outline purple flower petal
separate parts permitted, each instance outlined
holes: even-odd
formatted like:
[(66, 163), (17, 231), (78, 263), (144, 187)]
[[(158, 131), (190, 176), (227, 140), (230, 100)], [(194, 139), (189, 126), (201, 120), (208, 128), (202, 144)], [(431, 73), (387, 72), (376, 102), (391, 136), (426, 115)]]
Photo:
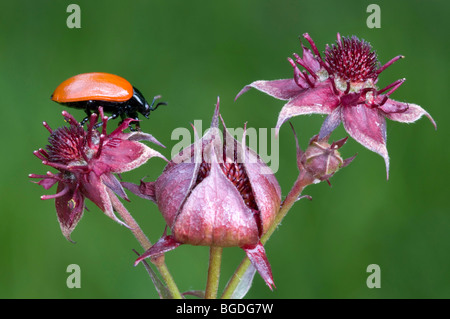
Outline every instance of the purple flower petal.
[[(74, 187), (63, 195), (55, 198), (55, 205), (57, 213), (58, 220), (63, 234), (69, 241), (73, 242), (70, 237), (71, 234), (74, 229), (83, 215), (84, 207), (84, 198), (77, 189), (76, 185), (71, 185)], [(61, 192), (67, 185), (63, 183), (58, 183), (57, 189), (57, 193)]]
[(318, 72), (320, 69), (320, 64), (318, 60), (314, 55), (311, 50), (306, 47), (302, 44), (303, 51), (303, 55), (302, 59), (304, 63), (308, 68), (314, 72)]
[(246, 137), (246, 129), (244, 129), (244, 133), (242, 139), (242, 143), (237, 142), (238, 147), (240, 147), (243, 156), (243, 160), (247, 174), (253, 189), (254, 194), (262, 221), (262, 233), (261, 235), (265, 233), (271, 225), (280, 206), (281, 202), (281, 189), (275, 177), (270, 169), (263, 162), (256, 153), (245, 145)]
[(293, 79), (281, 79), (279, 80), (266, 81), (260, 80), (261, 81), (256, 81), (244, 87), (237, 95), (235, 99), (239, 98), (242, 94), (246, 92), (252, 88), (254, 88), (280, 100), (287, 100), (291, 99), (305, 90), (297, 85)]
[(106, 186), (108, 187), (116, 194), (120, 197), (128, 201), (130, 201), (129, 200), (121, 184), (117, 178), (112, 174), (110, 173), (106, 173), (101, 176), (101, 179)]
[(411, 123), (416, 121), (424, 115), (428, 118), (437, 130), (437, 126), (434, 120), (429, 113), (419, 106), (415, 104), (409, 103), (403, 103), (389, 99), (385, 104), (394, 105), (407, 104), (408, 108), (406, 111), (399, 113), (386, 113), (386, 117), (392, 120), (405, 123)]
[(330, 134), (336, 129), (341, 122), (341, 109), (342, 108), (338, 107), (330, 114), (329, 114), (323, 123), (319, 133), (318, 139), (321, 139)]
[(385, 160), (386, 165), (387, 177), (389, 170), (389, 159), (386, 144), (386, 124), (384, 116), (377, 108), (370, 108), (362, 104), (350, 107), (346, 107), (342, 109), (342, 120), (345, 128), (352, 138), (370, 150), (375, 152), (382, 156)]
[[(176, 165), (173, 165), (165, 169), (163, 174), (160, 176), (155, 184), (155, 195), (159, 210), (165, 212), (164, 217), (167, 223), (171, 228), (188, 194), (191, 187), (192, 181), (194, 175), (195, 165), (194, 163), (181, 163)], [(175, 179), (177, 183), (173, 183)], [(168, 166), (171, 165), (169, 162)]]
[(144, 259), (162, 254), (166, 252), (174, 249), (181, 245), (183, 243), (178, 242), (172, 235), (163, 235), (154, 245), (145, 252), (136, 260), (134, 264), (135, 266)]
[(120, 224), (128, 227), (124, 222), (117, 218), (117, 217), (114, 213), (110, 197), (106, 189), (106, 185), (101, 181), (100, 177), (95, 174), (94, 172), (90, 172), (87, 177), (88, 181), (85, 183), (83, 183), (83, 189), (82, 191), (84, 195), (101, 209), (106, 215)]
[(143, 182), (141, 179), (140, 185), (137, 185), (133, 183), (125, 182), (121, 182), (121, 185), (136, 195), (142, 198), (150, 200), (156, 203), (155, 190), (155, 182)]
[(109, 171), (116, 173), (126, 172), (138, 167), (146, 162), (150, 158), (155, 156), (160, 157), (166, 160), (164, 156), (158, 152), (141, 143), (133, 141), (116, 139), (113, 139), (104, 144), (100, 157), (94, 167), (94, 169), (99, 176), (103, 171), (96, 170), (96, 166), (100, 164), (101, 168), (103, 163), (105, 168)]
[[(383, 112), (387, 114), (396, 113), (402, 113), (408, 110), (409, 106), (409, 104), (407, 103), (399, 102), (394, 100), (388, 99), (387, 100), (384, 104), (379, 107)], [(383, 96), (382, 94), (381, 98)]]
[(48, 178), (45, 176), (40, 176), (38, 177), (31, 177), (34, 178), (41, 178), (43, 179), (38, 182), (35, 182), (36, 184), (41, 185), (45, 189), (47, 190), (51, 188), (54, 184), (58, 182), (58, 180), (54, 178)]
[(154, 137), (150, 134), (142, 132), (143, 131), (133, 131), (135, 132), (128, 133), (126, 139), (130, 140), (131, 141), (140, 141), (145, 140), (153, 143), (164, 148), (166, 147), (162, 144)]
[(248, 245), (240, 247), (246, 252), (247, 256), (253, 265), (269, 287), (272, 291), (272, 286), (276, 287), (275, 286), (273, 279), (270, 263), (268, 262), (266, 254), (263, 246), (260, 241), (257, 245)]
[[(215, 245), (220, 244), (221, 247), (244, 245), (257, 242), (259, 238), (258, 229), (253, 213), (245, 204), (240, 194), (234, 185), (227, 178), (223, 173), (219, 165), (215, 153), (214, 144), (210, 144), (209, 154), (211, 162), (211, 170), (209, 175), (199, 184), (194, 188), (184, 204), (183, 209), (177, 216), (174, 224), (171, 229), (178, 241), (195, 245)], [(205, 207), (206, 207), (215, 214), (204, 214)]]
[(339, 98), (335, 95), (332, 87), (329, 82), (325, 82), (313, 88), (308, 89), (284, 105), (279, 115), (276, 127), (276, 134), (278, 134), (280, 126), (292, 117), (307, 114), (330, 114), (339, 104)]

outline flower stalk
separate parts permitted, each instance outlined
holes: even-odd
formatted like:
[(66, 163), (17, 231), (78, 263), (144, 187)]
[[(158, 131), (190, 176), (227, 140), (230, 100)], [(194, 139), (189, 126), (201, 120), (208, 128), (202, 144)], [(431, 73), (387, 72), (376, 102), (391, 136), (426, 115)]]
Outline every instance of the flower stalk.
[[(265, 245), (292, 207), (300, 198), (305, 187), (325, 180), (329, 183), (329, 178), (340, 169), (350, 164), (354, 157), (343, 160), (337, 150), (345, 144), (347, 138), (328, 144), (328, 137), (319, 140), (317, 135), (310, 140), (309, 146), (304, 153), (300, 148), (297, 137), (294, 129), (291, 125), (295, 137), (297, 152), (297, 165), (299, 169), (299, 175), (293, 186), (282, 203), (280, 209), (275, 217), (273, 224), (269, 227), (267, 231), (261, 238), (261, 244)], [(231, 298), (241, 279), (250, 265), (250, 260), (245, 257), (230, 280), (222, 295), (223, 299)]]
[[(305, 187), (309, 185), (314, 183), (314, 179), (310, 175), (305, 172), (301, 172), (298, 179), (297, 179), (289, 193), (283, 202), (279, 211), (276, 216), (273, 224), (268, 230), (265, 235), (262, 236), (261, 241), (262, 244), (265, 245), (282, 221), (294, 204), (299, 198), (303, 191)], [(244, 256), (244, 258), (238, 267), (225, 288), (221, 297), (223, 299), (230, 299), (238, 285), (242, 277), (248, 268), (251, 264), (249, 258)]]
[[(148, 249), (153, 246), (138, 224), (118, 198), (128, 199), (120, 183), (113, 174), (129, 171), (142, 165), (149, 159), (156, 156), (165, 159), (162, 154), (137, 141), (146, 140), (162, 146), (152, 135), (141, 132), (123, 133), (125, 129), (133, 119), (125, 119), (120, 126), (111, 133), (107, 134), (107, 117), (103, 116), (103, 111), (101, 107), (99, 110), (102, 127), (101, 132), (96, 129), (98, 117), (95, 113), (90, 116), (86, 131), (75, 119), (72, 115), (63, 110), (62, 114), (69, 126), (54, 130), (44, 121), (44, 127), (50, 132), (49, 143), (45, 149), (40, 149), (34, 152), (35, 156), (42, 160), (43, 164), (57, 169), (60, 173), (56, 174), (49, 172), (45, 175), (29, 174), (29, 178), (40, 179), (37, 183), (47, 189), (58, 183), (57, 193), (53, 195), (42, 195), (41, 200), (54, 199), (58, 218), (63, 235), (71, 242), (70, 235), (84, 213), (85, 205), (85, 198), (89, 199), (101, 209), (105, 214), (126, 227), (131, 231), (144, 250)], [(180, 293), (164, 261), (164, 255), (153, 257), (152, 261), (160, 272), (173, 298), (182, 298)], [(119, 214), (121, 218), (116, 217), (115, 212)]]
[(210, 253), (208, 273), (207, 282), (205, 293), (205, 299), (217, 299), (217, 294), (219, 283), (221, 262), (223, 247), (211, 246), (210, 249)]
[[(144, 233), (136, 221), (131, 215), (119, 199), (115, 195), (110, 189), (106, 189), (110, 196), (111, 202), (115, 211), (119, 214), (142, 247), (144, 249), (149, 249), (152, 245), (150, 241)], [(155, 257), (155, 262), (157, 260)], [(157, 259), (162, 257), (162, 256)]]
[[(111, 201), (114, 209), (120, 216), (124, 221), (139, 243), (144, 250), (150, 249), (152, 244), (142, 230), (139, 225), (122, 203), (115, 195), (111, 190), (107, 190), (110, 195)], [(152, 263), (156, 266), (166, 284), (169, 291), (174, 299), (183, 299), (176, 284), (165, 263), (164, 255), (160, 255), (151, 259)]]

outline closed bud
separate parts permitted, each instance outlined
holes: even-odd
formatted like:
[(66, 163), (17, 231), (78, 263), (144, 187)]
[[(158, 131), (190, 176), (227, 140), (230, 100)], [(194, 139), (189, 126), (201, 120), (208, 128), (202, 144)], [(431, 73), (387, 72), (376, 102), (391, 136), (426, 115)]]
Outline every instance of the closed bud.
[(335, 142), (328, 144), (329, 135), (319, 140), (319, 135), (316, 135), (310, 140), (309, 145), (305, 152), (302, 152), (299, 148), (297, 142), (297, 162), (300, 170), (305, 170), (313, 178), (315, 183), (325, 180), (329, 180), (330, 177), (340, 169), (348, 165), (353, 160), (355, 156), (344, 160), (338, 150), (340, 148), (344, 145), (347, 140), (347, 137)]
[(236, 246), (241, 247), (269, 286), (273, 285), (272, 274), (260, 238), (270, 228), (281, 205), (281, 191), (275, 176), (257, 154), (245, 145), (245, 129), (242, 143), (233, 138), (224, 125), (223, 133), (219, 129), (219, 101), (210, 128), (203, 136), (172, 158), (161, 175), (155, 182), (141, 183), (141, 186), (124, 185), (142, 197), (148, 197), (156, 203), (172, 233), (163, 237), (137, 260), (138, 262), (145, 258), (157, 255), (175, 248), (181, 244), (227, 247)]

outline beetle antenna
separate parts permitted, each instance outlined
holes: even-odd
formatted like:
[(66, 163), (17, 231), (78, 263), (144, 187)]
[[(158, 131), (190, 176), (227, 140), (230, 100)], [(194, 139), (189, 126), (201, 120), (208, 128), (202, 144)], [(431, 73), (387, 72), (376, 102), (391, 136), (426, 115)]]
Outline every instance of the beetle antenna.
[(157, 106), (164, 105), (168, 105), (168, 103), (166, 102), (160, 102), (153, 108), (150, 109), (153, 111), (155, 110), (159, 107)]
[(158, 95), (154, 97), (152, 102), (150, 106), (149, 107), (150, 110), (153, 111), (157, 109), (159, 107), (157, 106), (163, 105), (167, 105), (167, 103), (165, 102), (161, 102), (157, 103), (155, 107), (153, 107), (153, 106), (157, 99), (161, 98), (161, 95)]

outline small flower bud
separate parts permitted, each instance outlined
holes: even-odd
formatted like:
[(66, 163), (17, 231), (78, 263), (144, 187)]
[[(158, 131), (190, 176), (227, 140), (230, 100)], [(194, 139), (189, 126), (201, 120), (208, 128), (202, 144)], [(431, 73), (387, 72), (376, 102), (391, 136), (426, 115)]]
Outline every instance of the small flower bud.
[(331, 144), (328, 143), (329, 136), (319, 139), (318, 135), (315, 135), (310, 141), (308, 147), (305, 152), (302, 152), (299, 147), (297, 141), (297, 163), (300, 171), (305, 170), (313, 178), (315, 183), (325, 180), (329, 182), (329, 178), (340, 169), (348, 165), (353, 160), (356, 155), (350, 158), (344, 160), (338, 151), (345, 143), (347, 141), (348, 137), (342, 139)]
[(306, 170), (316, 179), (321, 180), (326, 179), (335, 173), (343, 164), (343, 160), (340, 154), (337, 149), (337, 147), (333, 147), (328, 143), (327, 138), (319, 140), (317, 135), (310, 140), (309, 146), (306, 150), (303, 156), (302, 162), (303, 162)]

